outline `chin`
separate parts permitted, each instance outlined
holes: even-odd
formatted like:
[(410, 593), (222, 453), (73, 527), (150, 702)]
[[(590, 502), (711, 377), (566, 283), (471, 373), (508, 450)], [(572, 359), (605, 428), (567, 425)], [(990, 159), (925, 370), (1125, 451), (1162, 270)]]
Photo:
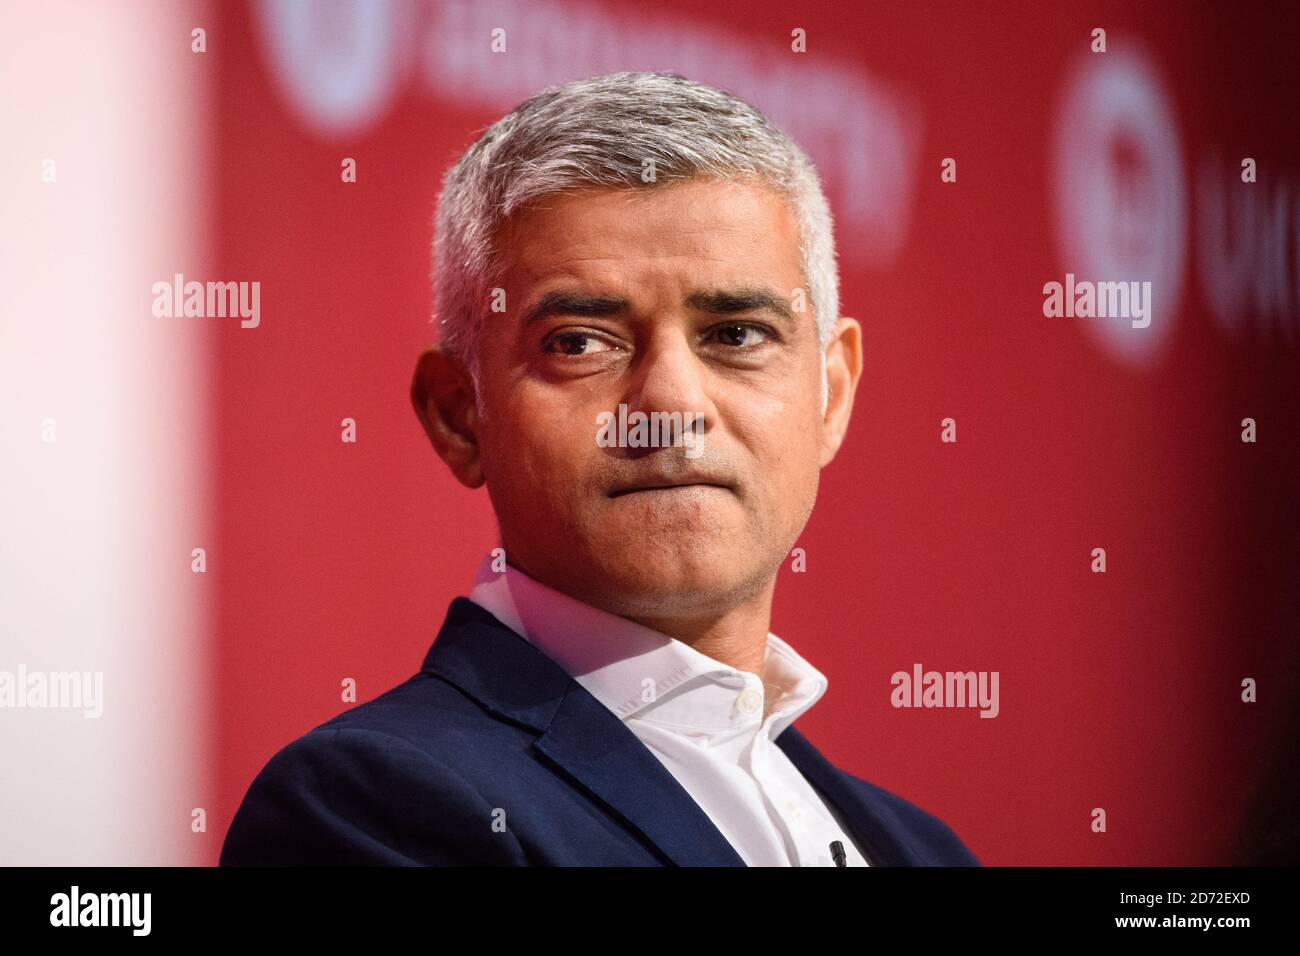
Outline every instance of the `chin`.
[(730, 548), (715, 548), (679, 541), (676, 547), (653, 547), (649, 541), (633, 539), (622, 544), (616, 556), (608, 553), (594, 563), (598, 569), (589, 583), (604, 599), (602, 603), (621, 615), (654, 616), (669, 611), (706, 607), (745, 589), (756, 572), (751, 566), (755, 552)]

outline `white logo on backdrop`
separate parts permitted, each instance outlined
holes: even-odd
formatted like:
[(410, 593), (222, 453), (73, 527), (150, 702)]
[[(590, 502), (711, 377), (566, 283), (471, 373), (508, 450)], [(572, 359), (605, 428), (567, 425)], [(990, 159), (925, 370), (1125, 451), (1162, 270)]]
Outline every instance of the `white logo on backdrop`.
[[(498, 113), (512, 108), (547, 85), (619, 70), (669, 70), (735, 92), (772, 116), (811, 155), (836, 215), (842, 257), (857, 264), (885, 266), (897, 259), (908, 234), (917, 175), (921, 123), (919, 105), (875, 80), (853, 61), (824, 54), (810, 60), (795, 53), (774, 57), (766, 40), (760, 44), (705, 21), (683, 20), (651, 7), (616, 12), (596, 3), (447, 0), (425, 4), (376, 0), (262, 0), (255, 7), (268, 68), (277, 89), (296, 118), (320, 134), (338, 138), (382, 120), (405, 82), (415, 82), (423, 92), (466, 111)], [(505, 31), (506, 53), (494, 54), (488, 45), (494, 31)]]
[(1144, 54), (1123, 50), (1085, 56), (1072, 68), (1056, 119), (1053, 147), (1057, 239), (1064, 266), (1081, 279), (1093, 282), (1151, 282), (1153, 307), (1149, 325), (1140, 328), (1126, 322), (1091, 322), (1084, 325), (1114, 355), (1137, 366), (1155, 360), (1168, 342), (1181, 300), (1186, 251), (1183, 160), (1171, 106), (1154, 69)]
[(337, 135), (352, 132), (381, 119), (398, 81), (398, 57), (394, 56), (397, 36), (408, 8), (403, 4), (369, 0), (264, 0), (253, 8), (274, 69), (270, 71), (283, 96), (297, 107), (306, 121), (327, 133)]

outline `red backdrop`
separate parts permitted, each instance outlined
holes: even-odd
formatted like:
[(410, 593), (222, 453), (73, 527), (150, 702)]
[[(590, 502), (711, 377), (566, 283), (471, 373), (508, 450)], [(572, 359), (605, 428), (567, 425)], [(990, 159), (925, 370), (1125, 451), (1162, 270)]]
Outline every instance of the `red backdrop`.
[[(214, 679), (219, 739), (212, 858), (249, 780), (278, 747), (344, 709), (339, 682), (355, 677), (363, 702), (415, 673), (453, 595), (467, 593), (479, 557), (496, 543), (487, 493), (458, 486), (429, 447), (406, 398), (414, 359), (433, 335), (430, 248), (433, 204), (443, 172), (480, 129), (544, 84), (615, 69), (675, 69), (751, 99), (799, 138), (824, 172), (839, 230), (843, 312), (863, 322), (867, 359), (847, 444), (828, 470), (806, 533), (807, 573), (782, 572), (772, 627), (830, 677), (830, 691), (799, 725), (836, 763), (939, 814), (987, 864), (1209, 864), (1226, 862), (1284, 741), (1295, 739), (1287, 708), (1297, 696), (1297, 328), (1300, 324), (1300, 162), (1294, 96), (1300, 81), (1291, 6), (1130, 3), (1007, 5), (883, 3), (860, 9), (755, 0), (741, 4), (221, 4), (208, 32), (216, 89), (210, 278), (261, 281), (261, 326), (223, 325), (213, 340), (217, 527)], [(1118, 240), (1090, 218), (1098, 208), (1125, 222), (1150, 270), (1113, 279), (1158, 276), (1153, 328), (1107, 337), (1104, 319), (1043, 317), (1043, 285), (1089, 269)], [(940, 670), (998, 670), (1001, 714), (891, 708), (890, 675), (918, 663)], [(1072, 207), (1057, 198), (1080, 168), (1109, 170), (1119, 198)], [(1107, 112), (1070, 99), (1074, 83), (1101, 90), (1120, 115), (1109, 139), (1096, 132)], [(940, 442), (940, 419), (956, 419), (958, 443)], [(1241, 158), (1257, 160), (1258, 182), (1240, 182)], [(491, 53), (491, 28), (506, 29), (507, 53)], [(356, 419), (357, 443), (340, 442), (341, 419)], [(1258, 703), (1241, 702), (1245, 677), (1259, 681)], [(1244, 417), (1257, 419), (1259, 441), (1240, 441)], [(1107, 833), (1089, 829), (1094, 807), (1106, 808)], [(1107, 549), (1107, 573), (1089, 571), (1096, 547)], [(957, 182), (941, 182), (942, 159), (956, 159)], [(1123, 126), (1125, 97), (1135, 102), (1136, 132)], [(1106, 29), (1107, 52), (1090, 52), (1095, 27)], [(357, 160), (357, 182), (341, 181), (343, 159)], [(790, 50), (794, 29), (806, 30), (807, 53)]]

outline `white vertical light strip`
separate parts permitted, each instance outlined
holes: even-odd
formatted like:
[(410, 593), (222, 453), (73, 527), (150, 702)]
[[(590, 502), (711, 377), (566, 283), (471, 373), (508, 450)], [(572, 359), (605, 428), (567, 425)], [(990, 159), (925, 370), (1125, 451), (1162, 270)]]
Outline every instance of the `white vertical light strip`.
[[(0, 471), (0, 690), (20, 672), (102, 674), (102, 717), (86, 717), (82, 708), (0, 706), (0, 865), (135, 865), (204, 863), (218, 835), (191, 832), (191, 810), (204, 807), (209, 788), (207, 576), (190, 572), (190, 549), (211, 546), (207, 487), (209, 331), (201, 321), (152, 317), (150, 285), (182, 271), (202, 278), (210, 62), (190, 50), (190, 29), (213, 25), (207, 4), (40, 1), (0, 7)], [(50, 159), (56, 181), (41, 181)]]

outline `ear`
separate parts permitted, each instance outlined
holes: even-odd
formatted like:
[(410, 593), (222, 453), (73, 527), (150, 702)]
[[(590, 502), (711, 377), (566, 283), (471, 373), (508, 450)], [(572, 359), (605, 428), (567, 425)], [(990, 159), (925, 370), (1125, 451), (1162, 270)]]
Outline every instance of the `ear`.
[(412, 404), (434, 448), (460, 482), (470, 488), (477, 488), (484, 483), (476, 433), (478, 416), (472, 380), (462, 367), (436, 344), (426, 348), (417, 361), (410, 391)]
[(825, 467), (833, 460), (845, 437), (862, 368), (862, 345), (860, 324), (852, 318), (842, 317), (838, 321), (833, 334), (826, 347), (826, 366), (828, 397), (822, 423), (821, 467)]

